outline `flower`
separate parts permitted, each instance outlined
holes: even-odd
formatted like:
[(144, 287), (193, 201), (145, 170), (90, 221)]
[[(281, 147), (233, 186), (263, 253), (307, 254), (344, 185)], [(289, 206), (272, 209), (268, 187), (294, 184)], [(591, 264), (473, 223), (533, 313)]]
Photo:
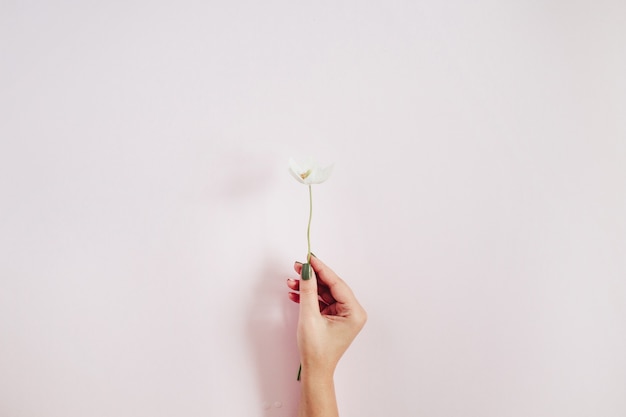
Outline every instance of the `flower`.
[[(296, 180), (308, 186), (309, 192), (309, 217), (307, 229), (307, 262), (303, 264), (301, 273), (302, 279), (307, 280), (312, 277), (310, 264), (311, 254), (311, 241), (310, 236), (311, 222), (313, 210), (312, 189), (312, 184), (319, 184), (325, 181), (330, 177), (333, 168), (333, 164), (323, 168), (314, 163), (312, 159), (307, 160), (304, 164), (299, 164), (290, 157), (289, 164), (289, 171)], [(300, 381), (302, 366), (300, 366), (296, 380)]]
[(331, 175), (333, 168), (333, 164), (327, 166), (323, 168), (315, 163), (312, 159), (309, 159), (305, 162), (301, 164), (297, 163), (294, 159), (290, 158), (289, 163), (289, 171), (295, 179), (301, 183), (308, 185), (315, 184), (319, 184), (327, 180)]

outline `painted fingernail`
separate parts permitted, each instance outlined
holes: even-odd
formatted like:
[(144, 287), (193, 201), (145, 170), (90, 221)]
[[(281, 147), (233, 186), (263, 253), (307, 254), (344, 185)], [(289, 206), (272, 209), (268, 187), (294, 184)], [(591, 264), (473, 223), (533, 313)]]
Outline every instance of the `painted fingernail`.
[(302, 266), (301, 276), (303, 280), (309, 280), (311, 277), (310, 264), (308, 263), (304, 263)]

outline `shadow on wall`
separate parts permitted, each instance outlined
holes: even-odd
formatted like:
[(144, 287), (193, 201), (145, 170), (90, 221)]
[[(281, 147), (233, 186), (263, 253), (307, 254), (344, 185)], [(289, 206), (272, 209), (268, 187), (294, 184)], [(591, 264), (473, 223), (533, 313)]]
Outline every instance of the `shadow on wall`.
[(284, 276), (284, 262), (272, 261), (268, 261), (262, 267), (252, 290), (252, 298), (249, 303), (247, 331), (250, 342), (250, 348), (256, 370), (259, 395), (259, 416), (291, 417), (297, 414), (300, 388), (296, 379), (299, 365), (296, 338), (296, 330), (298, 315), (298, 306), (287, 298), (286, 276)]

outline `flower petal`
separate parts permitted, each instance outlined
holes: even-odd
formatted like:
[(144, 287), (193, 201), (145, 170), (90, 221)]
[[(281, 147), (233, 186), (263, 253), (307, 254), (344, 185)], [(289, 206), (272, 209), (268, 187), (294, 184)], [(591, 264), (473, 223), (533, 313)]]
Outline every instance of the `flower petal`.
[(325, 182), (329, 178), (332, 173), (334, 165), (332, 164), (328, 166), (323, 168), (318, 168), (313, 171), (308, 178), (310, 184), (319, 184)]
[(331, 174), (333, 169), (333, 164), (323, 168), (319, 166), (310, 158), (303, 163), (298, 163), (293, 158), (289, 158), (289, 170), (291, 174), (298, 182), (309, 185), (312, 184), (318, 184), (327, 180)]
[(301, 168), (296, 161), (291, 158), (289, 160), (289, 171), (294, 178), (299, 182), (304, 184), (305, 182), (300, 175), (306, 171)]

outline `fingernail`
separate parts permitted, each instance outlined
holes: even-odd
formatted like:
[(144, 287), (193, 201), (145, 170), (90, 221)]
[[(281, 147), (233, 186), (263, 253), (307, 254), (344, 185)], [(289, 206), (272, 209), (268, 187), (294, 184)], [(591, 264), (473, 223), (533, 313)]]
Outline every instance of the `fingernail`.
[(304, 263), (302, 266), (301, 276), (303, 280), (309, 280), (311, 277), (310, 264), (308, 263)]
[(312, 255), (312, 256), (317, 258), (317, 256), (312, 252), (309, 253)]

